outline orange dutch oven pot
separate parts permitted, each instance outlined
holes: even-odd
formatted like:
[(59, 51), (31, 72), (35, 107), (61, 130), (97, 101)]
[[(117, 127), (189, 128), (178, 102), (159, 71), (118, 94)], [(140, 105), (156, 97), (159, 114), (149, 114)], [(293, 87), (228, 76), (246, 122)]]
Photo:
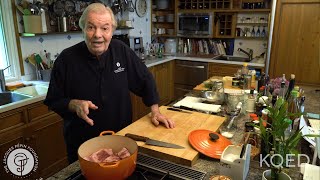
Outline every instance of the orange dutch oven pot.
[[(81, 145), (78, 150), (78, 156), (81, 170), (86, 179), (91, 180), (110, 179), (115, 180), (119, 180), (128, 178), (134, 171), (136, 167), (136, 162), (138, 150), (138, 146), (136, 141), (124, 136), (114, 135), (114, 131), (103, 131), (99, 136), (88, 140)], [(117, 162), (105, 163), (98, 163), (85, 160), (84, 157), (87, 157), (101, 149), (106, 148), (111, 148), (115, 154), (116, 153), (119, 152), (123, 147), (127, 148), (131, 155), (128, 157)], [(110, 134), (112, 135), (103, 136), (106, 134)]]

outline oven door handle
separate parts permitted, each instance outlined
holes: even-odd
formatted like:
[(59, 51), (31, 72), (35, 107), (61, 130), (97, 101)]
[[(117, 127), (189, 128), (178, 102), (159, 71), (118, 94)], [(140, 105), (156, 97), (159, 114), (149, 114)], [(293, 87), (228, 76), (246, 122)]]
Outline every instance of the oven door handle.
[(177, 66), (190, 68), (203, 69), (206, 67), (204, 66), (197, 66), (185, 65), (177, 64)]

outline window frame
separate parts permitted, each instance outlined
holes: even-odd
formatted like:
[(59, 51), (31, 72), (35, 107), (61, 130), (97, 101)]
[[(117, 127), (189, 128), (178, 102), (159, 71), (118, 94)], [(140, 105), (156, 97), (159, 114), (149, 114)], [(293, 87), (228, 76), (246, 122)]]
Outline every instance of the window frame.
[(17, 45), (17, 40), (15, 32), (16, 32), (14, 22), (14, 18), (12, 10), (12, 5), (11, 0), (6, 0), (0, 2), (1, 13), (3, 22), (3, 29), (5, 41), (5, 45), (7, 53), (7, 57), (9, 62), (10, 67), (11, 75), (5, 77), (6, 81), (6, 82), (10, 82), (14, 81), (21, 80), (20, 62)]

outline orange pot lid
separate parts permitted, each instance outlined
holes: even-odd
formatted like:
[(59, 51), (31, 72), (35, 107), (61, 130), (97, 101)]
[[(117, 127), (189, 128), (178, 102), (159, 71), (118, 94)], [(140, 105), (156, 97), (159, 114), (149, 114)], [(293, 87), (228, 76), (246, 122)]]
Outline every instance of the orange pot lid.
[[(212, 131), (201, 129), (199, 130), (195, 130), (190, 133), (188, 138), (189, 142), (192, 146), (195, 149), (201, 153), (205, 155), (216, 159), (220, 159), (223, 152), (226, 147), (232, 144), (231, 141), (224, 137), (220, 134)], [(219, 137), (219, 139), (213, 141), (209, 135), (211, 132)]]

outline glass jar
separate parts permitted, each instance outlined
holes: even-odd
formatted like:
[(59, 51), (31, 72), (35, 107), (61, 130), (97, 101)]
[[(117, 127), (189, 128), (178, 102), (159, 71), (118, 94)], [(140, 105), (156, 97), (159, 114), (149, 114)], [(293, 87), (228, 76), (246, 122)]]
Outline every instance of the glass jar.
[(168, 38), (167, 40), (166, 38), (165, 45), (165, 53), (174, 54), (176, 53), (176, 40), (174, 39)]

